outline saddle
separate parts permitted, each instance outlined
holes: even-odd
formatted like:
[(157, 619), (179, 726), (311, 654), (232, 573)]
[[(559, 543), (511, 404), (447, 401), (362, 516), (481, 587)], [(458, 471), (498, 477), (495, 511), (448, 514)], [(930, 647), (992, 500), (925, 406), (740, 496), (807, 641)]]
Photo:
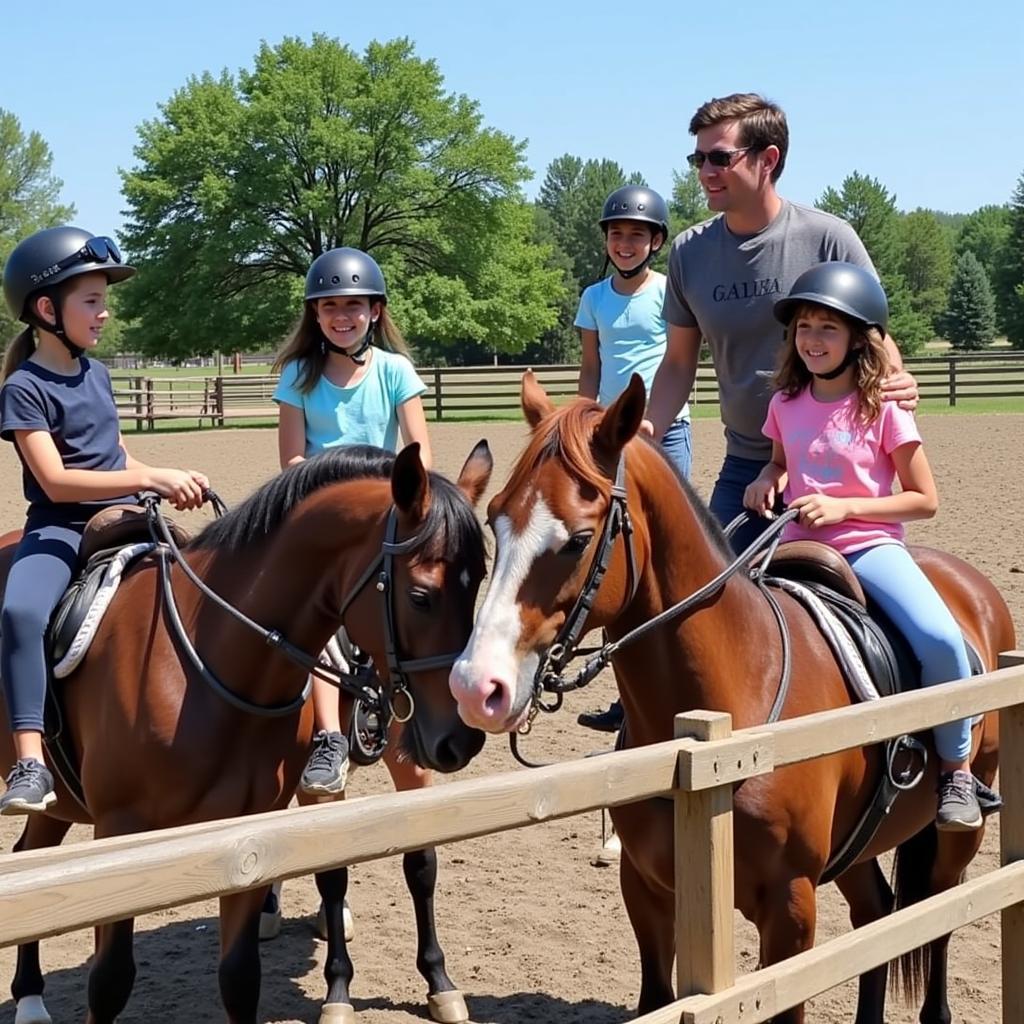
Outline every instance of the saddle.
[[(64, 725), (65, 721), (62, 680), (72, 672), (84, 655), (101, 618), (123, 575), (154, 547), (144, 507), (130, 505), (115, 505), (104, 508), (90, 519), (83, 534), (76, 574), (52, 614), (46, 638), (49, 674), (45, 705), (45, 740), (52, 764), (78, 802), (85, 806), (77, 753)], [(176, 543), (181, 547), (190, 539), (187, 530), (165, 518)]]
[[(768, 566), (762, 569), (759, 561), (754, 563), (766, 584), (787, 591), (806, 608), (829, 643), (854, 699), (869, 700), (921, 687), (920, 665), (901, 631), (876, 603), (866, 597), (847, 560), (830, 546), (814, 541), (799, 541), (779, 545)], [(834, 851), (820, 882), (831, 881), (853, 864), (870, 842), (901, 791), (915, 786), (922, 776), (927, 762), (927, 750), (919, 737), (899, 736), (884, 742), (883, 768), (875, 795), (849, 837)], [(1003, 800), (976, 778), (976, 792), (984, 815), (998, 810)], [(965, 636), (972, 676), (985, 672), (980, 655)]]

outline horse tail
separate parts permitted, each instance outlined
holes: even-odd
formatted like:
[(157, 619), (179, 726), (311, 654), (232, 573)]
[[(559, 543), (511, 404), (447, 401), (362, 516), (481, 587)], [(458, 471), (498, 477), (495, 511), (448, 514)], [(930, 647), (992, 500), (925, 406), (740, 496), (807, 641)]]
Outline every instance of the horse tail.
[[(931, 882), (938, 849), (938, 832), (933, 822), (897, 847), (893, 866), (894, 882), (895, 910), (903, 909), (921, 901), (931, 895)], [(899, 957), (894, 963), (889, 987), (903, 999), (913, 1004), (920, 1004), (927, 986), (931, 965), (931, 944), (926, 944)]]

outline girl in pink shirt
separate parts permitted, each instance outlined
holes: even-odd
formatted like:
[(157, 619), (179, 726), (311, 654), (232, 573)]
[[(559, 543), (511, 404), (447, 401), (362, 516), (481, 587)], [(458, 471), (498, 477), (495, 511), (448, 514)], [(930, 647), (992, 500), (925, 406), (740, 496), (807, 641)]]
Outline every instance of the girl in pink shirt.
[[(933, 517), (938, 505), (935, 484), (912, 413), (881, 399), (881, 383), (889, 371), (883, 342), (888, 316), (887, 300), (881, 285), (869, 271), (851, 264), (834, 262), (818, 265), (797, 278), (789, 296), (775, 304), (775, 315), (786, 327), (786, 339), (763, 432), (773, 441), (772, 458), (744, 494), (745, 507), (767, 515), (781, 490), (788, 507), (802, 513), (785, 531), (784, 540), (813, 539), (829, 544), (846, 556), (864, 589), (902, 631), (920, 662), (924, 686), (971, 675), (963, 635), (945, 604), (905, 547), (903, 522)], [(941, 761), (937, 824), (943, 830), (976, 830), (983, 822), (969, 765), (971, 730), (969, 719), (938, 726), (934, 731), (936, 750)], [(898, 478), (902, 490), (893, 494), (893, 482)]]

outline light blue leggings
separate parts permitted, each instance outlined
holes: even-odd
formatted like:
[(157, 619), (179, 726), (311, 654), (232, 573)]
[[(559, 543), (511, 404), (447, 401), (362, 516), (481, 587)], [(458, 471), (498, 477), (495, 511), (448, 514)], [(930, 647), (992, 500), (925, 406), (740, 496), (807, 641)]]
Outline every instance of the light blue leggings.
[[(903, 633), (922, 666), (922, 686), (970, 677), (970, 669), (965, 643), (960, 629), (941, 597), (902, 544), (880, 544), (846, 556), (866, 594), (877, 603)], [(940, 725), (933, 730), (937, 753), (942, 760), (956, 762), (966, 759), (971, 751), (970, 719)]]

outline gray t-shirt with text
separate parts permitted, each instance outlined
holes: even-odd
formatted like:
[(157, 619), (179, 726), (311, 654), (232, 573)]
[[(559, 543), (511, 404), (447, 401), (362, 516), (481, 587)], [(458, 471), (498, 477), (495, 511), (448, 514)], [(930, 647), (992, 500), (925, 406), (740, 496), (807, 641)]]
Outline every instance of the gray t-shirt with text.
[(722, 214), (686, 230), (676, 238), (671, 249), (663, 315), (668, 324), (699, 328), (710, 349), (718, 381), (728, 455), (764, 461), (770, 457), (771, 443), (761, 434), (771, 393), (770, 379), (785, 331), (773, 314), (774, 302), (788, 294), (798, 275), (823, 261), (847, 261), (875, 271), (866, 250), (852, 227), (844, 220), (819, 210), (783, 200), (782, 209), (772, 222), (758, 233), (744, 237), (730, 232)]

